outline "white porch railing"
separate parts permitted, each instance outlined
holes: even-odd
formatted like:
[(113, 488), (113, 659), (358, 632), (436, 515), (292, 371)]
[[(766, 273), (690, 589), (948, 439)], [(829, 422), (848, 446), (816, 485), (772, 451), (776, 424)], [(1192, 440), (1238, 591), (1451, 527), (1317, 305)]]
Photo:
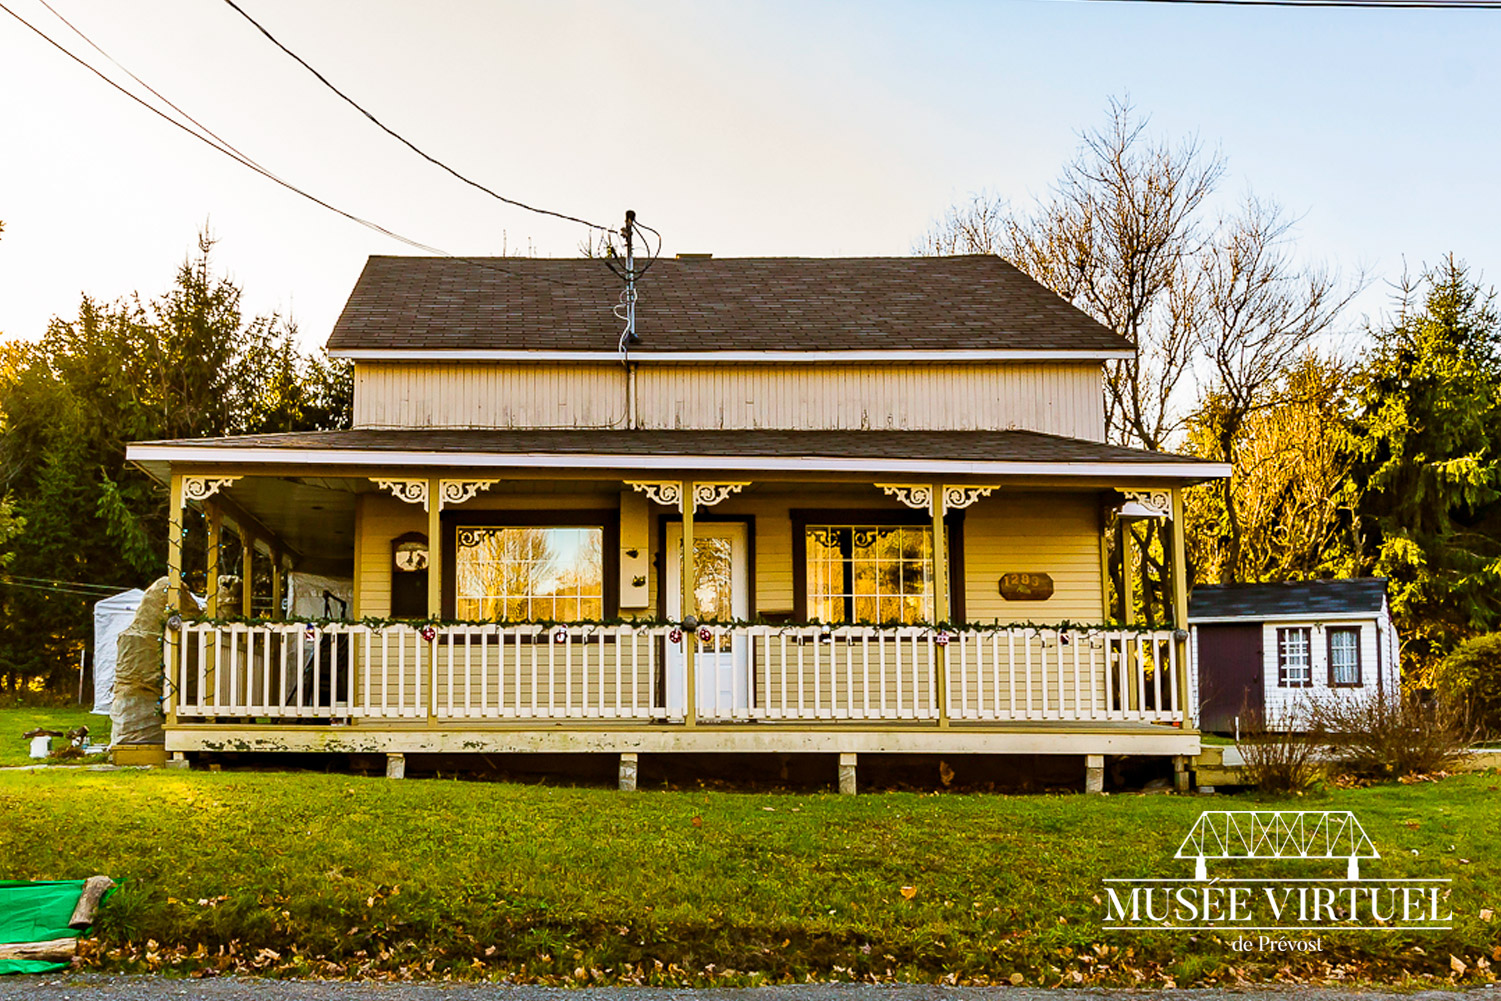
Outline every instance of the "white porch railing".
[(423, 720), (438, 724), (490, 720), (620, 720), (678, 722), (683, 721), (683, 644), (696, 643), (696, 718), (706, 721), (938, 721), (940, 690), (948, 718), (957, 722), (1180, 722), (1184, 718), (1177, 643), (1172, 632), (1007, 628), (940, 633), (926, 627), (706, 626), (695, 636), (664, 625), (557, 626), (474, 624), (436, 626), (274, 623), (249, 625), (186, 622), (168, 637), (168, 708), (182, 718)]

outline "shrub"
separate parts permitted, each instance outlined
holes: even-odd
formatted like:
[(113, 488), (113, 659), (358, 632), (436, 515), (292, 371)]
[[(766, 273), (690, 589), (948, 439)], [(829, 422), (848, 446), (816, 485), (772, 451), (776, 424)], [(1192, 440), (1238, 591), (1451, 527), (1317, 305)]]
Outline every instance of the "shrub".
[(1474, 739), (1462, 706), (1445, 699), (1428, 704), (1411, 695), (1387, 693), (1360, 699), (1328, 698), (1310, 703), (1311, 728), (1326, 749), (1329, 757), (1343, 772), (1370, 779), (1388, 779), (1447, 771), (1462, 757)]
[(1442, 700), (1465, 707), (1472, 722), (1479, 731), (1490, 736), (1501, 736), (1501, 633), (1494, 633), (1467, 640), (1435, 666), (1431, 675), (1431, 682), (1436, 695)]
[(1269, 726), (1263, 714), (1249, 707), (1242, 712), (1242, 724), (1237, 744), (1243, 758), (1245, 778), (1261, 792), (1276, 794), (1299, 793), (1309, 788), (1321, 777), (1322, 767), (1318, 758), (1318, 743), (1305, 734)]

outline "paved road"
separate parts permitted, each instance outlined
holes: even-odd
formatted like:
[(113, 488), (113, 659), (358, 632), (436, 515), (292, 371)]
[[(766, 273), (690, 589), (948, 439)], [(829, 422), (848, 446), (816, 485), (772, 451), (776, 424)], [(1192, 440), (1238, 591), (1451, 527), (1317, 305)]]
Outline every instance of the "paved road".
[(144, 976), (69, 975), (49, 977), (12, 977), (0, 979), (0, 1001), (304, 1001), (995, 1001), (1146, 1001), (1210, 1001), (1227, 993), (1242, 1001), (1352, 1001), (1380, 996), (1395, 1001), (1501, 1001), (1501, 990), (1493, 987), (1467, 991), (1432, 991), (1401, 995), (1304, 989), (1282, 990), (1250, 990), (1112, 991), (1073, 989), (1051, 990), (1028, 988), (947, 988), (932, 986), (816, 985), (745, 989), (583, 988), (573, 989), (524, 986), (416, 984), (223, 978), (197, 981)]

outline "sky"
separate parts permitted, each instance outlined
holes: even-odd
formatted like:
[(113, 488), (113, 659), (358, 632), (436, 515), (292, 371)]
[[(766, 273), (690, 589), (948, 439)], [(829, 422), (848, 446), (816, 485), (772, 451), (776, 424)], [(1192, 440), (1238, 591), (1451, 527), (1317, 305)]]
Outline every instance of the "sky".
[[(1295, 232), (1299, 256), (1371, 278), (1345, 322), (1354, 329), (1389, 303), (1392, 280), (1452, 250), (1488, 278), (1501, 278), (1501, 207), (1495, 179), (1501, 144), (1501, 11), (1297, 9), (1051, 0), (960, 2), (488, 2), (364, 0), (238, 0), (254, 18), (351, 96), (419, 146), (507, 196), (616, 227), (628, 207), (664, 235), (664, 251), (737, 256), (905, 255), (946, 207), (981, 189), (1023, 207), (1046, 193), (1086, 129), (1101, 124), (1111, 96), (1127, 96), (1166, 139), (1194, 134), (1228, 159), (1219, 204), (1227, 210), (1249, 191), (1279, 201), (1301, 220)], [(245, 310), (292, 318), (308, 347), (323, 342), (368, 255), (415, 252), (282, 189), (148, 114), (0, 11), (0, 335), (36, 338), (52, 316), (75, 317), (81, 293), (103, 300), (164, 292), (204, 226), (217, 238), (216, 265), (244, 288)], [(48, 0), (100, 48), (263, 166), (334, 205), (451, 253), (577, 256), (584, 228), (508, 207), (457, 182), (383, 134), (272, 45), (226, 4), (202, 0)], [(129, 82), (37, 0), (3, 0), (10, 9), (123, 82)]]

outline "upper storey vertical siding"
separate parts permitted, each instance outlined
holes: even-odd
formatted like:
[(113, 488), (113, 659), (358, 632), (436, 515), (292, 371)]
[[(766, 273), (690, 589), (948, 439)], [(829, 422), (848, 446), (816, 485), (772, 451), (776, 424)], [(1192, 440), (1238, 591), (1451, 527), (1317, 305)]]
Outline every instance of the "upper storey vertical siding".
[[(1092, 440), (1104, 440), (1104, 413), (1100, 363), (855, 364), (806, 364), (712, 365), (645, 363), (637, 368), (637, 426), (646, 429), (789, 429), (1032, 430)], [(355, 425), (367, 428), (624, 428), (627, 422), (626, 383), (623, 367), (607, 364), (361, 363), (356, 366)]]

